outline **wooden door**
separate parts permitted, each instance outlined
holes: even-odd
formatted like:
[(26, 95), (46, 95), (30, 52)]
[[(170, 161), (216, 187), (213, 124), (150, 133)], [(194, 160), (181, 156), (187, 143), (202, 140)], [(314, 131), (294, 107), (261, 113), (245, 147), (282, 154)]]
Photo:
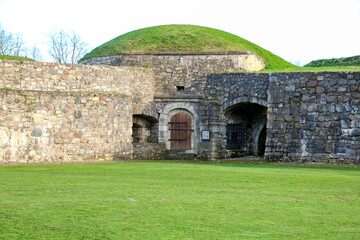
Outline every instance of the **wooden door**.
[(174, 115), (173, 115), (169, 123), (170, 135), (171, 146), (169, 147), (172, 149), (191, 149), (191, 137), (192, 133), (191, 124), (191, 119), (189, 115), (185, 113), (178, 113)]

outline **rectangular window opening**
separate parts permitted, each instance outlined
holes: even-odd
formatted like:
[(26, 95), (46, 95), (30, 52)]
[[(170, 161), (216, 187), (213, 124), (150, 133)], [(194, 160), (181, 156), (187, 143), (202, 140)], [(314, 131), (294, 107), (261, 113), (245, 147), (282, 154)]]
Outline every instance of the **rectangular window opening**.
[(178, 92), (184, 92), (184, 86), (176, 86)]

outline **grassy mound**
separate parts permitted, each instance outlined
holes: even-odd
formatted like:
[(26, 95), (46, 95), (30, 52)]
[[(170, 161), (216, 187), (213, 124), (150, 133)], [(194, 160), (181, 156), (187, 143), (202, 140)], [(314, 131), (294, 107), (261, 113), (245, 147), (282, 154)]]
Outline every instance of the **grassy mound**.
[(354, 56), (345, 58), (340, 58), (324, 59), (316, 60), (312, 61), (304, 66), (305, 67), (318, 67), (337, 66), (360, 66), (360, 55), (356, 55), (358, 56)]
[(11, 60), (26, 61), (33, 61), (35, 60), (25, 57), (17, 56), (1, 55), (0, 54), (0, 59)]
[(264, 49), (238, 36), (216, 29), (198, 26), (188, 25), (163, 25), (136, 30), (117, 37), (96, 48), (84, 56), (82, 60), (93, 57), (115, 55), (124, 52), (180, 52), (223, 51), (255, 51), (258, 55), (264, 59), (267, 69), (284, 69), (294, 67), (292, 64)]

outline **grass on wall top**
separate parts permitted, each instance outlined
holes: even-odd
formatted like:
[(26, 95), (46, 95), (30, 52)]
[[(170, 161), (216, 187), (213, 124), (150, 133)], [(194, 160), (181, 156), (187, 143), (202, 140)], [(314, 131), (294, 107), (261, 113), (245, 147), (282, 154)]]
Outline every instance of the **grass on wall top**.
[(292, 68), (280, 69), (265, 69), (259, 71), (261, 72), (360, 72), (360, 66), (330, 66), (310, 67), (300, 67), (296, 66)]
[(34, 61), (33, 59), (25, 57), (17, 56), (1, 55), (0, 54), (0, 59), (11, 60), (26, 61)]
[(216, 29), (191, 25), (162, 25), (141, 29), (126, 33), (111, 40), (96, 48), (84, 56), (82, 60), (93, 57), (107, 56), (120, 54), (123, 52), (193, 52), (216, 51), (255, 51), (259, 56), (263, 58), (267, 69), (284, 69), (294, 67), (294, 65), (264, 49), (238, 36)]
[(346, 66), (344, 67), (351, 66), (355, 66), (360, 67), (360, 55), (355, 56), (343, 58), (338, 58), (326, 59), (314, 60), (309, 63), (304, 66), (306, 67), (333, 67)]

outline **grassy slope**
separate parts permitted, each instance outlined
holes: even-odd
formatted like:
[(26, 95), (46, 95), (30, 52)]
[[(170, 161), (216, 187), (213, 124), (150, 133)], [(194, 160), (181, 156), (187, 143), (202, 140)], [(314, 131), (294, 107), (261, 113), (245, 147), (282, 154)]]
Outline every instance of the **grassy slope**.
[(322, 67), (341, 66), (355, 66), (360, 67), (360, 55), (356, 55), (358, 56), (354, 56), (345, 58), (338, 58), (326, 59), (314, 60), (304, 66), (306, 67)]
[(127, 163), (105, 164), (0, 167), (0, 239), (255, 239), (359, 239), (360, 205), (359, 191), (360, 169), (350, 168), (252, 165), (246, 164), (239, 165), (231, 164), (216, 165), (212, 164), (172, 163), (140, 163)]
[(129, 52), (152, 51), (157, 52), (182, 51), (193, 52), (206, 51), (254, 51), (263, 58), (266, 64), (266, 68), (271, 69), (284, 69), (295, 66), (290, 63), (262, 48), (244, 39), (232, 34), (219, 30), (211, 28), (189, 25), (165, 25), (141, 29), (124, 34), (96, 48), (82, 58), (84, 59), (99, 56), (115, 55), (124, 52)]
[(26, 57), (14, 56), (4, 55), (0, 55), (0, 59), (12, 60), (25, 61), (33, 61), (35, 60)]
[(360, 72), (360, 66), (327, 66), (325, 67), (296, 67), (284, 69), (264, 69), (259, 72), (346, 72), (350, 71), (355, 72)]

